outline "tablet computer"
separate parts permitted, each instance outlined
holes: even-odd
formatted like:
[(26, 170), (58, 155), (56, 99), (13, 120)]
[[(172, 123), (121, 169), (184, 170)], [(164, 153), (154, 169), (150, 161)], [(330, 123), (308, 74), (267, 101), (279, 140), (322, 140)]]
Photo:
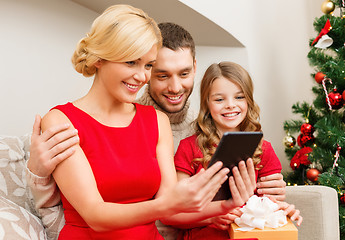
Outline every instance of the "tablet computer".
[[(219, 161), (223, 161), (223, 167), (226, 167), (230, 169), (229, 177), (232, 173), (231, 171), (234, 166), (237, 166), (241, 160), (246, 160), (251, 157), (252, 157), (255, 151), (263, 136), (263, 132), (225, 132), (218, 145), (216, 150), (209, 163), (208, 167), (212, 166), (215, 162)], [(213, 200), (225, 200), (231, 198), (231, 195), (229, 187), (229, 182), (230, 181), (226, 180), (221, 187), (215, 196)]]

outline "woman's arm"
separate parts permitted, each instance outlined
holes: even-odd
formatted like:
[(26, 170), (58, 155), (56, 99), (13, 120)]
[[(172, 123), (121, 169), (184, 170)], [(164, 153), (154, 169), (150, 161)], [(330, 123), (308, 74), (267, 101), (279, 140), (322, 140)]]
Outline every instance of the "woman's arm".
[(75, 130), (67, 130), (69, 126), (64, 124), (52, 127), (41, 134), (41, 116), (36, 115), (31, 138), (30, 153), (30, 157), (27, 163), (26, 174), (27, 181), (35, 200), (36, 209), (52, 207), (60, 203), (60, 195), (56, 185), (55, 181), (51, 175), (58, 163), (69, 157), (73, 153), (74, 149), (73, 146), (77, 143), (79, 139)]
[[(212, 217), (216, 215), (220, 214), (220, 202), (211, 202), (207, 208), (203, 211), (196, 214), (192, 213), (188, 214), (178, 214), (174, 216), (172, 216), (166, 219), (161, 219), (162, 222), (168, 225), (173, 225), (178, 228), (186, 229), (204, 226), (212, 224)], [(187, 179), (191, 178), (190, 177), (189, 175), (183, 172), (179, 171), (177, 171), (177, 180), (179, 181)]]
[[(175, 223), (175, 227), (183, 229), (187, 229), (206, 226), (213, 224), (217, 228), (224, 230), (228, 229), (230, 223), (232, 223), (235, 218), (240, 216), (241, 212), (238, 209), (238, 207), (234, 207), (233, 209), (229, 209), (229, 211), (224, 213), (220, 205), (220, 201), (215, 202), (210, 202), (208, 209), (208, 214), (205, 210), (203, 213), (194, 214), (194, 217), (190, 214), (184, 217), (185, 221), (180, 224)], [(191, 177), (186, 173), (181, 171), (177, 171), (177, 178), (179, 182), (183, 179), (187, 179)], [(202, 219), (200, 221), (197, 219)]]
[[(234, 167), (232, 170), (233, 175), (229, 179), (229, 185), (232, 196), (232, 198), (227, 200), (210, 202), (201, 212), (193, 213), (182, 213), (160, 220), (165, 224), (169, 225), (173, 225), (182, 228), (188, 228), (210, 224), (213, 219), (207, 219), (212, 217), (219, 216), (227, 214), (232, 210), (237, 207), (241, 206), (254, 194), (254, 190), (256, 187), (254, 166), (251, 158), (246, 161), (246, 163), (243, 161), (240, 162), (238, 167)], [(191, 177), (180, 173), (179, 175), (180, 181), (178, 182), (188, 181), (188, 179), (191, 179), (198, 175), (198, 174)], [(213, 192), (213, 197), (215, 194)]]
[[(173, 184), (168, 183), (168, 179), (173, 179), (172, 174), (168, 172), (167, 176), (164, 175), (171, 164), (160, 166), (163, 160), (159, 160), (159, 164), (162, 171), (162, 186), (157, 194), (157, 198), (153, 200), (128, 204), (120, 204), (104, 202), (97, 188), (96, 182), (93, 173), (84, 153), (78, 144), (74, 153), (68, 158), (57, 166), (53, 173), (54, 178), (62, 193), (90, 227), (97, 231), (105, 231), (130, 227), (146, 223), (185, 211), (197, 211), (201, 209), (208, 203), (205, 196), (211, 194), (207, 191), (215, 192), (215, 186), (220, 186), (225, 179), (228, 171), (224, 170), (219, 171), (221, 164), (202, 173), (194, 181), (189, 181), (188, 184), (178, 184), (173, 187)], [(68, 123), (73, 127), (70, 121), (63, 113), (58, 110), (52, 110), (42, 119), (42, 127), (43, 131), (53, 126)], [(158, 120), (160, 130), (167, 125), (170, 127), (169, 123), (164, 123), (164, 118)], [(169, 143), (160, 133), (159, 140), (159, 145)], [(157, 158), (165, 157), (161, 151), (157, 148)], [(211, 181), (214, 186), (208, 186)]]
[[(157, 111), (159, 134), (159, 139), (156, 150), (157, 158), (161, 172), (161, 183), (159, 191), (156, 195), (156, 199), (162, 198), (166, 199), (165, 202), (170, 205), (182, 209), (178, 212), (198, 212), (204, 209), (211, 201), (223, 182), (227, 179), (226, 174), (230, 171), (227, 169), (223, 169), (216, 174), (215, 174), (214, 170), (202, 171), (193, 177), (177, 183), (177, 180), (175, 168), (173, 160), (173, 139), (169, 119), (163, 112)], [(218, 163), (216, 169), (220, 167), (222, 163)]]

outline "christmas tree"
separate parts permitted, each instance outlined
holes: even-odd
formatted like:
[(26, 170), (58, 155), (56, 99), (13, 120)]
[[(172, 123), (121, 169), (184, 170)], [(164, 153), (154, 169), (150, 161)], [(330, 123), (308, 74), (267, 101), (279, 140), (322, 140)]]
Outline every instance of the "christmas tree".
[(318, 184), (334, 188), (338, 192), (339, 200), (339, 218), (341, 239), (345, 239), (345, 108), (344, 106), (345, 99), (345, 0), (326, 0), (321, 7), (324, 15), (314, 20), (314, 28), (317, 36), (309, 41), (310, 49), (308, 56), (309, 64), (314, 67), (314, 72), (310, 74), (315, 84), (312, 88), (315, 98), (312, 103), (302, 102), (298, 102), (292, 106), (292, 112), (299, 115), (299, 120), (288, 120), (284, 122), (284, 129), (287, 134), (284, 139), (285, 151), (289, 159), (292, 170), (284, 176), (288, 185), (299, 185)]

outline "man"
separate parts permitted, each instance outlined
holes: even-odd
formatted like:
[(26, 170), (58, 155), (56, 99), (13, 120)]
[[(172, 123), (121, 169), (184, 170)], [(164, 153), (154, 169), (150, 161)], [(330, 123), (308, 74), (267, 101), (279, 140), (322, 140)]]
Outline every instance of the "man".
[(170, 121), (174, 139), (174, 148), (176, 152), (180, 140), (192, 134), (191, 123), (196, 117), (191, 109), (189, 108), (190, 104), (188, 99), (192, 92), (194, 84), (194, 79), (196, 71), (195, 46), (192, 36), (184, 29), (180, 26), (172, 23), (161, 23), (159, 26), (163, 40), (163, 46), (158, 52), (156, 62), (152, 70), (151, 78), (143, 95), (137, 102), (146, 105), (151, 105), (167, 114)]
[[(174, 139), (174, 149), (177, 149), (180, 140), (192, 134), (193, 130), (191, 124), (195, 116), (190, 108), (189, 97), (193, 90), (194, 80), (196, 70), (195, 45), (192, 37), (189, 32), (180, 26), (172, 23), (160, 23), (159, 27), (161, 31), (163, 40), (163, 46), (158, 52), (155, 65), (152, 69), (152, 75), (147, 87), (144, 91), (143, 95), (136, 102), (146, 105), (151, 105), (167, 114), (170, 120), (172, 130)], [(33, 129), (31, 147), (31, 155), (27, 165), (27, 175), (29, 184), (32, 189), (36, 202), (36, 206), (43, 217), (42, 219), (48, 230), (48, 237), (53, 239), (57, 237), (60, 229), (63, 225), (63, 215), (61, 205), (59, 205), (60, 197), (55, 182), (51, 176), (57, 164), (64, 160), (73, 154), (74, 150), (73, 146), (78, 143), (77, 131), (66, 130), (68, 126), (60, 126), (46, 131), (40, 135), (40, 117), (37, 115)], [(281, 174), (275, 174), (266, 177), (260, 180), (258, 192), (260, 194), (274, 195), (279, 200), (285, 199), (285, 184)], [(176, 232), (174, 229), (157, 222), (158, 228), (165, 239), (174, 239)], [(43, 208), (46, 206), (57, 206), (53, 208)]]

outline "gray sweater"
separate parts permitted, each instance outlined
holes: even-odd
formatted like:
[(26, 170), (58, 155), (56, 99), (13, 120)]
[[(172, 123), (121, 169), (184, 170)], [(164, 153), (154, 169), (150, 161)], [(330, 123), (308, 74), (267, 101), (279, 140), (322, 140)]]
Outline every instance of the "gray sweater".
[(166, 112), (156, 104), (156, 103), (149, 94), (148, 87), (146, 87), (143, 94), (136, 102), (143, 105), (150, 105), (154, 107), (154, 108), (163, 112), (167, 115), (170, 121), (170, 123), (174, 140), (174, 152), (176, 152), (178, 146), (180, 141), (185, 138), (193, 134), (193, 130), (192, 123), (195, 120), (196, 116), (190, 107), (190, 104), (189, 99), (187, 102), (185, 106), (182, 110), (182, 111), (175, 113), (170, 113)]

